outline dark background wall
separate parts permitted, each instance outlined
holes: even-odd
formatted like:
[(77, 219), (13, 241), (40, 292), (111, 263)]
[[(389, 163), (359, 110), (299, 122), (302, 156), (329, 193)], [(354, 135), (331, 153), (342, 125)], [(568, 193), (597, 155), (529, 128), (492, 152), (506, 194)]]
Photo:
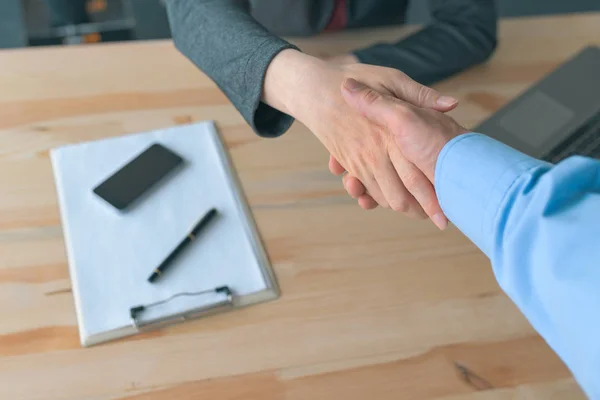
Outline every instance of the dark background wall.
[[(543, 15), (569, 13), (591, 11), (600, 11), (600, 0), (497, 0), (499, 14), (504, 17)], [(428, 0), (417, 0), (412, 2), (411, 7), (410, 17), (412, 21), (427, 22), (429, 19)]]
[[(94, 10), (89, 20), (81, 21), (75, 10), (71, 16), (51, 15), (46, 6), (47, 1), (70, 4), (78, 0), (0, 0), (0, 48), (19, 47), (31, 45), (39, 45), (96, 41), (141, 40), (165, 38), (170, 36), (168, 22), (160, 0), (87, 0)], [(498, 0), (498, 7), (501, 16), (506, 17), (555, 14), (591, 11), (600, 11), (600, 0)], [(422, 23), (429, 21), (428, 0), (413, 0), (409, 14), (409, 22)], [(60, 19), (70, 18), (78, 23), (77, 28), (65, 25)]]

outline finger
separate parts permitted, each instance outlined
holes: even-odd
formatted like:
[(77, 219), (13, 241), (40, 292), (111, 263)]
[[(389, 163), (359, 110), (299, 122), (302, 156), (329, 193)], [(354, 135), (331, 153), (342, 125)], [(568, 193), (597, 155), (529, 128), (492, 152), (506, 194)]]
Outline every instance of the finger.
[(358, 202), (360, 207), (366, 210), (371, 210), (377, 208), (378, 204), (377, 203), (370, 195), (366, 194), (359, 197)]
[[(406, 77), (411, 83), (405, 84), (397, 83), (406, 79), (397, 79), (397, 82), (389, 90), (394, 93), (394, 96), (384, 95), (365, 85), (351, 78), (347, 78), (342, 85), (342, 94), (348, 104), (352, 107), (358, 110), (367, 117), (385, 126), (387, 125), (385, 119), (390, 117), (390, 113), (397, 109), (395, 106), (408, 103), (417, 107), (432, 108), (442, 112), (446, 112), (456, 107), (458, 103), (456, 99), (445, 96), (441, 96), (434, 90), (418, 84)], [(417, 84), (416, 88), (412, 83)]]
[(452, 97), (441, 95), (438, 91), (418, 83), (410, 78), (405, 74), (399, 71), (394, 71), (394, 78), (391, 85), (388, 89), (392, 92), (393, 95), (417, 107), (434, 109), (441, 112), (446, 112), (455, 108), (458, 104), (458, 100)]
[(362, 182), (356, 178), (350, 175), (345, 175), (343, 179), (343, 183), (344, 187), (348, 193), (351, 197), (357, 199), (362, 196), (366, 194), (366, 189)]
[(385, 208), (389, 208), (389, 204), (380, 187), (378, 181), (372, 174), (365, 179), (364, 177), (361, 181), (365, 187), (369, 195), (381, 206)]
[[(380, 205), (385, 208), (389, 207), (387, 202), (377, 182), (373, 176), (366, 179), (364, 183), (359, 180), (359, 179), (346, 174), (343, 178), (344, 187), (352, 197), (357, 198), (368, 191), (371, 197)], [(336, 164), (340, 163), (332, 156), (330, 156), (330, 164), (329, 162), (330, 171), (335, 174), (339, 169), (343, 169), (342, 173), (347, 171), (342, 166), (338, 169)], [(346, 180), (351, 178), (350, 186), (346, 188)]]
[(427, 177), (414, 165), (399, 154), (399, 150), (394, 150), (390, 156), (395, 169), (407, 189), (420, 205), (424, 212), (440, 230), (446, 229), (448, 222), (440, 206), (433, 186)]
[(405, 187), (391, 161), (389, 159), (384, 165), (377, 170), (376, 177), (378, 183), (389, 205), (394, 211), (398, 211), (406, 214), (411, 217), (422, 218), (427, 216), (417, 201)]
[(362, 182), (356, 178), (349, 175), (344, 176), (344, 186), (351, 197), (358, 199), (359, 204), (363, 209), (368, 210), (376, 208), (378, 204), (367, 192)]
[(329, 164), (329, 169), (331, 173), (337, 176), (341, 175), (342, 174), (346, 171), (344, 167), (332, 156), (334, 155), (330, 155)]
[(371, 121), (381, 126), (388, 128), (397, 120), (399, 113), (403, 110), (402, 106), (407, 104), (401, 100), (392, 96), (384, 95), (377, 91), (353, 79), (349, 78), (344, 81), (342, 89), (342, 94), (348, 105), (358, 111)]

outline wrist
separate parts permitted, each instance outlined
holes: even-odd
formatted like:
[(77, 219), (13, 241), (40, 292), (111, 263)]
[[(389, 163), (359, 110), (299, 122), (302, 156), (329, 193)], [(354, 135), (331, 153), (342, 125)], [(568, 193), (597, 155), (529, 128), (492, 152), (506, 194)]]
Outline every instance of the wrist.
[(309, 82), (315, 74), (315, 70), (319, 68), (320, 60), (294, 49), (287, 49), (282, 51), (273, 58), (267, 69), (263, 86), (262, 101), (280, 111), (299, 119), (299, 111), (304, 103)]
[(360, 63), (360, 60), (352, 53), (348, 54), (344, 54), (323, 59), (332, 64), (342, 66)]

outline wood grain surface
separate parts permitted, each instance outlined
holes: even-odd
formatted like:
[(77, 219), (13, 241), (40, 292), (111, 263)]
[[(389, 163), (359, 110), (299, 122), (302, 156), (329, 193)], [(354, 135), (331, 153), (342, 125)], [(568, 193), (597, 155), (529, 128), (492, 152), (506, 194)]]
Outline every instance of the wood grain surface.
[[(345, 193), (339, 180), (327, 171), (327, 152), (306, 128), (297, 123), (283, 138), (269, 140), (256, 137), (216, 86), (166, 41), (0, 51), (0, 399), (122, 399), (250, 399), (273, 400), (320, 399), (422, 399), (455, 400), (555, 399), (585, 398), (568, 371), (496, 285), (487, 259), (454, 228), (442, 234), (431, 223), (412, 221), (386, 210), (363, 212)], [(87, 349), (81, 349), (48, 150), (55, 146), (204, 120), (215, 119), (226, 140), (256, 218), (284, 295), (277, 301)], [(600, 42), (600, 13), (502, 22), (500, 47), (491, 62), (437, 86), (441, 90), (460, 98), (461, 106), (452, 114), (468, 127), (478, 122), (585, 45)], [(329, 35), (297, 42), (314, 54), (334, 54), (379, 40), (396, 39), (403, 30), (388, 29)], [(456, 362), (481, 379), (472, 386), (462, 378)]]

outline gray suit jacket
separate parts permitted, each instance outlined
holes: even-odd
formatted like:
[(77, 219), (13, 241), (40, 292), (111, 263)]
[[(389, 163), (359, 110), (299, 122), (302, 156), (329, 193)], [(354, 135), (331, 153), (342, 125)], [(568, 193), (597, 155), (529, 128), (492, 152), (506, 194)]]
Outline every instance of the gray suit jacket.
[[(333, 10), (334, 0), (165, 0), (175, 45), (219, 86), (255, 131), (261, 136), (274, 137), (283, 134), (292, 123), (292, 118), (268, 106), (260, 101), (265, 73), (270, 61), (283, 49), (296, 48), (279, 36), (304, 36), (319, 33), (327, 26)], [(418, 32), (395, 43), (381, 43), (353, 52), (362, 63), (392, 67), (400, 70), (423, 84), (431, 84), (485, 60), (491, 55), (496, 45), (497, 17), (494, 0), (429, 0), (433, 22)], [(347, 0), (347, 29), (404, 23), (408, 0)]]

